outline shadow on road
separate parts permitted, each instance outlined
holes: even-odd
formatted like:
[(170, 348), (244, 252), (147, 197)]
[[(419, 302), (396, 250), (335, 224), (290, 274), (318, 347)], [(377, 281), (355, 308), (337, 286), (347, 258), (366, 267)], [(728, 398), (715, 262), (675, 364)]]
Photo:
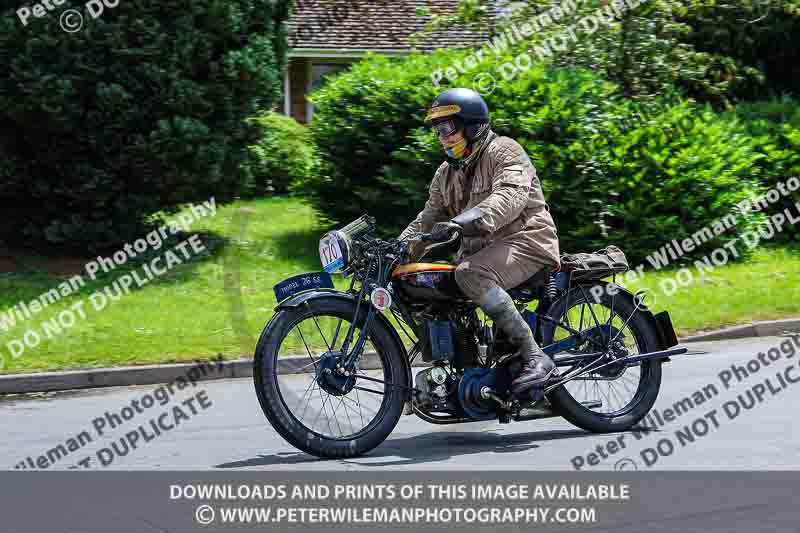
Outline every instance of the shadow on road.
[[(555, 440), (593, 437), (597, 435), (581, 430), (545, 431), (508, 434), (492, 431), (472, 432), (437, 431), (400, 438), (391, 438), (364, 456), (342, 461), (355, 465), (367, 467), (387, 467), (424, 464), (445, 461), (451, 458), (490, 452), (495, 453), (516, 453), (541, 447), (539, 443)], [(254, 458), (215, 465), (215, 468), (241, 468), (265, 466), (300, 464), (335, 460), (320, 459), (299, 451), (260, 455)], [(386, 457), (386, 460), (374, 460)]]

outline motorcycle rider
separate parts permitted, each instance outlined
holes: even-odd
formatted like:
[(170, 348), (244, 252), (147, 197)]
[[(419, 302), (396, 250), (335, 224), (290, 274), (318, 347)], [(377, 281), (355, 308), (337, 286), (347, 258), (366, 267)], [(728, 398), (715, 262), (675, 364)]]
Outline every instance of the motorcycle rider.
[[(515, 287), (546, 267), (559, 268), (559, 247), (555, 224), (549, 212), (535, 168), (523, 148), (514, 139), (497, 135), (491, 130), (488, 106), (477, 92), (463, 87), (445, 90), (436, 98), (425, 119), (432, 124), (445, 151), (446, 159), (437, 170), (429, 187), (429, 197), (424, 208), (400, 235), (401, 239), (423, 232), (431, 232), (437, 240), (445, 238), (460, 227), (464, 239), (456, 261), (455, 279), (458, 285), (506, 334), (521, 356), (523, 364), (519, 374), (512, 380), (512, 391), (515, 395), (542, 384), (558, 374), (554, 362), (537, 344), (529, 327), (506, 290)], [(411, 257), (422, 250), (418, 240)]]

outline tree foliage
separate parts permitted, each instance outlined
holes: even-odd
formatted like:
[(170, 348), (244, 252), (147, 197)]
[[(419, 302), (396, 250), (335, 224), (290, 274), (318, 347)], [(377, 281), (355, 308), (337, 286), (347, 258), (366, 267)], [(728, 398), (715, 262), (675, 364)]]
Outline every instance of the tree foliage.
[[(561, 0), (503, 0), (495, 27), (496, 35), (562, 5), (577, 5), (568, 15), (527, 39), (514, 45), (517, 53), (533, 51), (536, 46), (565, 31), (573, 31), (578, 36), (567, 50), (560, 51), (552, 61), (558, 66), (590, 68), (616, 84), (626, 97), (662, 94), (676, 87), (698, 101), (711, 103), (719, 110), (741, 100), (758, 100), (786, 93), (800, 94), (800, 49), (796, 44), (800, 39), (800, 0), (646, 0), (633, 9), (626, 9), (626, 0), (577, 0), (565, 3)], [(463, 0), (455, 16), (435, 16), (429, 26), (433, 29), (457, 22), (476, 20), (486, 16), (490, 2)], [(608, 18), (596, 31), (587, 30), (579, 21), (588, 17)]]
[(28, 19), (26, 26), (6, 2), (0, 14), (0, 153), (0, 200), (6, 205), (2, 235), (15, 242), (92, 249), (106, 248), (137, 236), (150, 214), (214, 196), (221, 202), (237, 194), (242, 183), (238, 167), (254, 131), (244, 120), (262, 107), (271, 107), (279, 97), (287, 41), (283, 24), (288, 15), (288, 2), (265, 0), (200, 0), (187, 3), (174, 0), (122, 1), (93, 20), (86, 12), (82, 31), (68, 33), (60, 27), (59, 11)]

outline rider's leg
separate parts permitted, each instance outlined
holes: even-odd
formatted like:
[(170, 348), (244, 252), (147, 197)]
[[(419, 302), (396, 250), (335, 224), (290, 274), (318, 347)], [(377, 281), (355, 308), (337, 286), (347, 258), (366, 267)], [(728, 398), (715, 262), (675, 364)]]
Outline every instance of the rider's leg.
[(544, 353), (535, 341), (532, 331), (505, 290), (515, 287), (543, 268), (543, 264), (530, 257), (520, 253), (512, 246), (501, 241), (495, 243), (464, 259), (458, 266), (455, 273), (455, 279), (462, 291), (480, 306), (483, 310), (507, 335), (511, 343), (516, 346), (523, 362), (520, 372), (512, 382), (512, 393), (517, 394), (530, 388), (544, 383), (557, 373), (555, 365), (550, 357)]

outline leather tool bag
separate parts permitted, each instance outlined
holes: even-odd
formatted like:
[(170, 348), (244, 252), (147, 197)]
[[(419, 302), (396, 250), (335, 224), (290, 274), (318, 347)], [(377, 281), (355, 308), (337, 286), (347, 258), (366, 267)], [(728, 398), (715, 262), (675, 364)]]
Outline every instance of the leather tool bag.
[(629, 270), (629, 264), (622, 250), (612, 244), (602, 249), (592, 253), (586, 253), (566, 254), (561, 256), (561, 271), (569, 272), (573, 281), (592, 280), (597, 280)]

